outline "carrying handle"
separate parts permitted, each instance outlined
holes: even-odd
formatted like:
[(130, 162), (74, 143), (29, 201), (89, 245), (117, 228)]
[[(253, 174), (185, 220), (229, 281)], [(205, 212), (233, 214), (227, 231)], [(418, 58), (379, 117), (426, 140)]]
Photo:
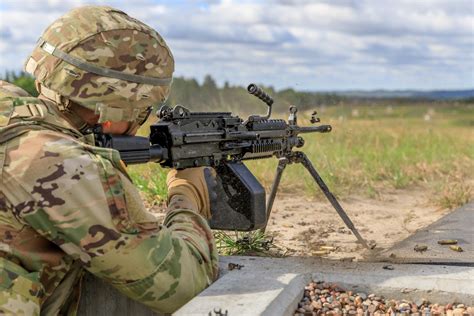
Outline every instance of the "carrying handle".
[(272, 106), (274, 102), (274, 100), (265, 92), (255, 84), (251, 83), (247, 88), (247, 91), (261, 100), (268, 106), (268, 110), (266, 115), (264, 117), (256, 115), (249, 116), (247, 122), (251, 122), (255, 121), (266, 120), (270, 118), (272, 110)]

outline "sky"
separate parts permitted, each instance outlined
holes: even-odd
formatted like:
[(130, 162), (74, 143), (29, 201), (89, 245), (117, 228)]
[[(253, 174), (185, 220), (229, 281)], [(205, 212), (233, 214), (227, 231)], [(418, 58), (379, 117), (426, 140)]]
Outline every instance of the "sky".
[(290, 87), (297, 90), (318, 91), (391, 89), (442, 90), (474, 88), (474, 0), (399, 0), (395, 1), (365, 0), (323, 0), (319, 1), (297, 0), (207, 0), (131, 0), (127, 1), (77, 0), (0, 0), (0, 75), (7, 70), (20, 70), (42, 32), (49, 24), (72, 8), (86, 4), (110, 5), (122, 10), (156, 29), (165, 39), (172, 51), (176, 61), (175, 75), (202, 80), (206, 74), (212, 75), (221, 86), (226, 81), (233, 85), (244, 86), (253, 81), (280, 89)]

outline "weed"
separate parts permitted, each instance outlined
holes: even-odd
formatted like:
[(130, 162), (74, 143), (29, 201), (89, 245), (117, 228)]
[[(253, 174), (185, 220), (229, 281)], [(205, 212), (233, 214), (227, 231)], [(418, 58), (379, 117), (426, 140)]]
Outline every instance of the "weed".
[(232, 255), (255, 254), (268, 252), (273, 245), (273, 238), (260, 230), (258, 230), (251, 232), (235, 232), (232, 234), (222, 231), (218, 231), (214, 233), (217, 249), (221, 255)]
[(128, 167), (128, 172), (134, 183), (145, 196), (150, 204), (156, 204), (165, 201), (167, 196), (166, 178), (167, 172), (156, 164), (150, 164), (139, 165), (135, 165)]
[(473, 197), (473, 192), (472, 187), (467, 183), (463, 181), (458, 182), (451, 182), (444, 185), (441, 191), (437, 194), (436, 204), (443, 208), (451, 209), (456, 207), (461, 206), (469, 202)]

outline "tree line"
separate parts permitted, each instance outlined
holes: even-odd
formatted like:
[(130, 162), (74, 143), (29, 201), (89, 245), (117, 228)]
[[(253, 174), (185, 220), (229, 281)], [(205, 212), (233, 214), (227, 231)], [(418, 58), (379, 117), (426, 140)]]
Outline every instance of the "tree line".
[[(266, 113), (266, 105), (258, 99), (247, 92), (246, 87), (230, 85), (227, 81), (220, 88), (212, 76), (206, 75), (201, 84), (195, 78), (174, 77), (171, 92), (167, 102), (168, 104), (173, 105), (180, 104), (189, 108), (194, 111), (231, 111), (237, 113)], [(336, 94), (307, 92), (299, 92), (292, 89), (286, 89), (277, 91), (272, 87), (260, 85), (275, 100), (274, 111), (286, 111), (290, 105), (297, 105), (300, 110), (312, 109), (324, 105), (333, 105), (341, 103), (345, 98)], [(24, 89), (33, 96), (39, 95), (35, 89), (34, 78), (24, 72), (19, 72), (7, 71), (1, 79), (12, 83)]]
[(11, 83), (22, 88), (26, 91), (31, 95), (37, 97), (38, 93), (35, 87), (34, 78), (27, 73), (22, 71), (21, 72), (7, 71), (6, 71), (4, 75), (0, 79)]

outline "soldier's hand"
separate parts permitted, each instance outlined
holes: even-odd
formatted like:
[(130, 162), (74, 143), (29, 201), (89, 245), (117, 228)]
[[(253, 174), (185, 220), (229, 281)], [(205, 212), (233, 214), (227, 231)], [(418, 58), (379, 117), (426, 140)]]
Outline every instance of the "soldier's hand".
[(198, 167), (196, 168), (190, 168), (182, 170), (171, 170), (168, 174), (167, 178), (168, 194), (168, 205), (169, 209), (186, 208), (191, 209), (199, 213), (209, 220), (211, 216), (211, 200), (215, 199), (215, 194), (214, 189), (217, 184), (216, 179), (216, 173), (214, 169), (210, 167)]

